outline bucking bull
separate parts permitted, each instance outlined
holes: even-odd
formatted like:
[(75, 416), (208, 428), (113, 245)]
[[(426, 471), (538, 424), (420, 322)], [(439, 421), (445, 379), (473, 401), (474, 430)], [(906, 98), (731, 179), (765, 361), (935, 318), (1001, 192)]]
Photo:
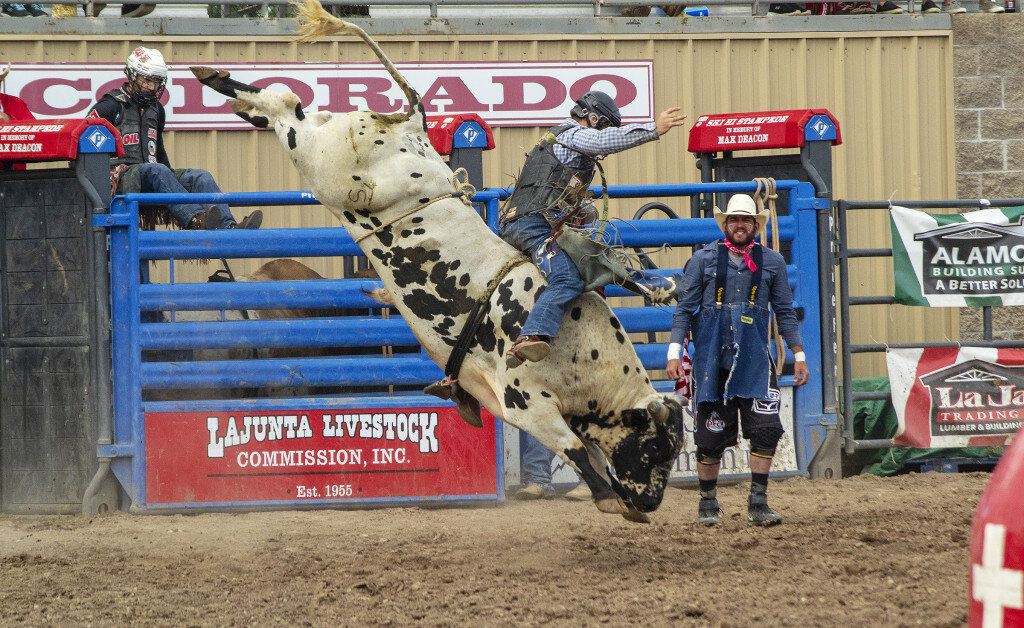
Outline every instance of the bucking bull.
[(655, 391), (620, 322), (600, 295), (585, 292), (572, 304), (548, 359), (507, 370), (503, 356), (546, 283), (540, 271), (516, 250), (496, 236), (469, 205), (462, 186), (428, 140), (423, 101), (364, 30), (328, 14), (317, 0), (307, 0), (299, 6), (301, 41), (339, 33), (357, 35), (370, 46), (408, 98), (409, 110), (405, 114), (304, 112), (297, 95), (260, 89), (231, 79), (228, 72), (193, 66), (192, 71), (201, 82), (229, 98), (233, 112), (258, 127), (273, 127), (291, 159), (320, 202), (338, 217), (366, 254), (396, 306), (428, 354), (438, 365), (445, 365), (471, 312), (482, 312), (456, 379), (479, 413), (479, 403), (496, 416), (528, 432), (580, 473), (601, 512), (619, 513), (631, 521), (649, 521), (645, 514), (660, 506), (670, 470), (683, 447), (684, 435), (680, 403)]

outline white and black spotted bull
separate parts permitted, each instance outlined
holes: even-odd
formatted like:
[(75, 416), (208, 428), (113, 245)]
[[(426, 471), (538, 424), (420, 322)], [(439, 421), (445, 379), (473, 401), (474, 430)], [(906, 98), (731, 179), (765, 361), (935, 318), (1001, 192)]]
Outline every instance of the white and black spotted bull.
[[(191, 68), (200, 81), (232, 99), (229, 104), (238, 115), (259, 127), (272, 127), (317, 199), (340, 219), (368, 257), (405, 320), (432, 359), (444, 366), (475, 303), (489, 297), (489, 309), (479, 325), (458, 376), (458, 383), (494, 415), (528, 432), (577, 470), (591, 490), (598, 508), (640, 522), (661, 503), (669, 472), (683, 445), (681, 405), (655, 391), (623, 328), (604, 300), (594, 292), (581, 295), (571, 306), (548, 359), (507, 370), (503, 356), (546, 283), (540, 271), (528, 262), (511, 267), (522, 254), (496, 236), (469, 205), (451, 195), (457, 191), (451, 170), (429, 143), (421, 99), (364, 31), (327, 13), (316, 0), (306, 0), (299, 8), (304, 40), (337, 33), (356, 34), (369, 44), (410, 100), (407, 114), (303, 112), (298, 96), (255, 88), (231, 79), (227, 72), (203, 67)], [(501, 282), (489, 294), (488, 283), (507, 270)]]

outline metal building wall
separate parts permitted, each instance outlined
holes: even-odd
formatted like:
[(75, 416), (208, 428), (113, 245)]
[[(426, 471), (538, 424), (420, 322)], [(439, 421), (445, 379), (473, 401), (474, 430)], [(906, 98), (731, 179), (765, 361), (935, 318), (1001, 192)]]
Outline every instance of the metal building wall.
[[(654, 59), (655, 108), (680, 106), (692, 122), (699, 114), (818, 107), (828, 108), (840, 122), (844, 142), (834, 152), (835, 198), (863, 199), (954, 197), (952, 47), (950, 30), (916, 30), (912, 31), (610, 34), (594, 35), (393, 35), (376, 37), (393, 61)], [(375, 62), (367, 46), (352, 39), (300, 45), (284, 37), (85, 36), (52, 35), (45, 43), (37, 37), (10, 35), (0, 37), (5, 58), (29, 62), (120, 62), (138, 44), (160, 48), (169, 62), (207, 64), (248, 61)], [(224, 190), (235, 191), (303, 189), (303, 185), (271, 131), (169, 132), (166, 143), (173, 164), (211, 170)], [(610, 184), (699, 181), (694, 159), (686, 152), (687, 126), (654, 143), (604, 161)], [(878, 306), (858, 309), (853, 331), (854, 342), (928, 340), (956, 337), (956, 313), (952, 310)], [(497, 149), (485, 154), (485, 180), (491, 185), (509, 185), (541, 128), (495, 128)], [(852, 269), (855, 294), (883, 294), (892, 292), (892, 275), (888, 262), (855, 261)], [(888, 216), (880, 214), (851, 216), (851, 245), (859, 248), (889, 246)], [(327, 226), (334, 223), (328, 212), (315, 207), (267, 210), (265, 227)], [(201, 280), (213, 270), (187, 263), (176, 270), (176, 280)], [(885, 373), (878, 356), (858, 358), (857, 376)], [(305, 260), (325, 276), (341, 276), (340, 261)], [(620, 201), (612, 207), (615, 215), (630, 218), (642, 201)], [(683, 264), (685, 250), (656, 255), (660, 265)], [(679, 199), (664, 199), (681, 213), (688, 210)], [(234, 269), (241, 274), (256, 267), (251, 264)]]

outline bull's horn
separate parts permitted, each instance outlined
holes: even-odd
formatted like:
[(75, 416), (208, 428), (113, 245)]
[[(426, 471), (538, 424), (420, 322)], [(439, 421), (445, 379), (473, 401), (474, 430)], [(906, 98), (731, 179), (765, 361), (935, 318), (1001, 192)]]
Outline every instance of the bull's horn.
[(647, 410), (650, 416), (659, 424), (664, 424), (668, 419), (670, 415), (670, 409), (665, 404), (658, 400), (652, 400), (647, 406)]

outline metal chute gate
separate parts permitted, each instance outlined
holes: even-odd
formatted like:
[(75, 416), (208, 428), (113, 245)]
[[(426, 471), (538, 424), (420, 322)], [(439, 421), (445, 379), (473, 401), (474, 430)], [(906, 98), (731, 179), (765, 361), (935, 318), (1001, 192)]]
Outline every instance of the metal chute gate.
[[(139, 203), (191, 202), (257, 206), (317, 204), (308, 191), (206, 195), (131, 195), (115, 198), (108, 215), (95, 215), (94, 224), (110, 229), (114, 405), (109, 433), (100, 433), (98, 483), (109, 468), (118, 481), (125, 505), (136, 511), (216, 510), (398, 503), (500, 502), (505, 498), (502, 424), (488, 415), (484, 430), (468, 428), (454, 414), (452, 405), (414, 390), (442, 376), (441, 369), (421, 352), (395, 354), (391, 357), (343, 356), (275, 359), (199, 360), (160, 357), (155, 351), (196, 351), (261, 347), (371, 347), (416, 345), (410, 331), (397, 315), (381, 316), (381, 306), (363, 294), (380, 282), (363, 279), (221, 283), (165, 283), (142, 283), (144, 266), (155, 260), (345, 256), (362, 254), (343, 228), (139, 232), (137, 216)], [(835, 418), (822, 412), (816, 215), (822, 204), (808, 183), (779, 181), (778, 188), (789, 192), (788, 213), (779, 217), (780, 238), (791, 243), (789, 269), (813, 383), (793, 391), (793, 435), (797, 473), (806, 472)], [(713, 218), (621, 221), (616, 232), (620, 244), (631, 247), (694, 246), (722, 237)], [(394, 393), (360, 392), (327, 396), (150, 401), (143, 394), (156, 389), (226, 388), (244, 390), (271, 386), (365, 386)], [(156, 313), (221, 310), (257, 310), (270, 308), (362, 308), (366, 314), (344, 319), (323, 318), (159, 323)], [(754, 192), (753, 182), (609, 187), (614, 198), (693, 196), (711, 193)], [(627, 332), (651, 334), (670, 330), (672, 307), (643, 306), (614, 308)], [(349, 435), (392, 437), (403, 446), (360, 451), (339, 444), (317, 450), (293, 448), (344, 432), (346, 422)], [(664, 369), (667, 342), (634, 342), (645, 369)], [(488, 188), (475, 196), (493, 229), (498, 203), (509, 191)], [(394, 459), (423, 454), (409, 469)], [(291, 447), (281, 451), (270, 446), (274, 436)], [(612, 285), (606, 296), (629, 296)], [(657, 388), (670, 391), (672, 382), (657, 381)], [(792, 387), (792, 375), (783, 375), (780, 384)], [(437, 452), (441, 430), (449, 441)]]

